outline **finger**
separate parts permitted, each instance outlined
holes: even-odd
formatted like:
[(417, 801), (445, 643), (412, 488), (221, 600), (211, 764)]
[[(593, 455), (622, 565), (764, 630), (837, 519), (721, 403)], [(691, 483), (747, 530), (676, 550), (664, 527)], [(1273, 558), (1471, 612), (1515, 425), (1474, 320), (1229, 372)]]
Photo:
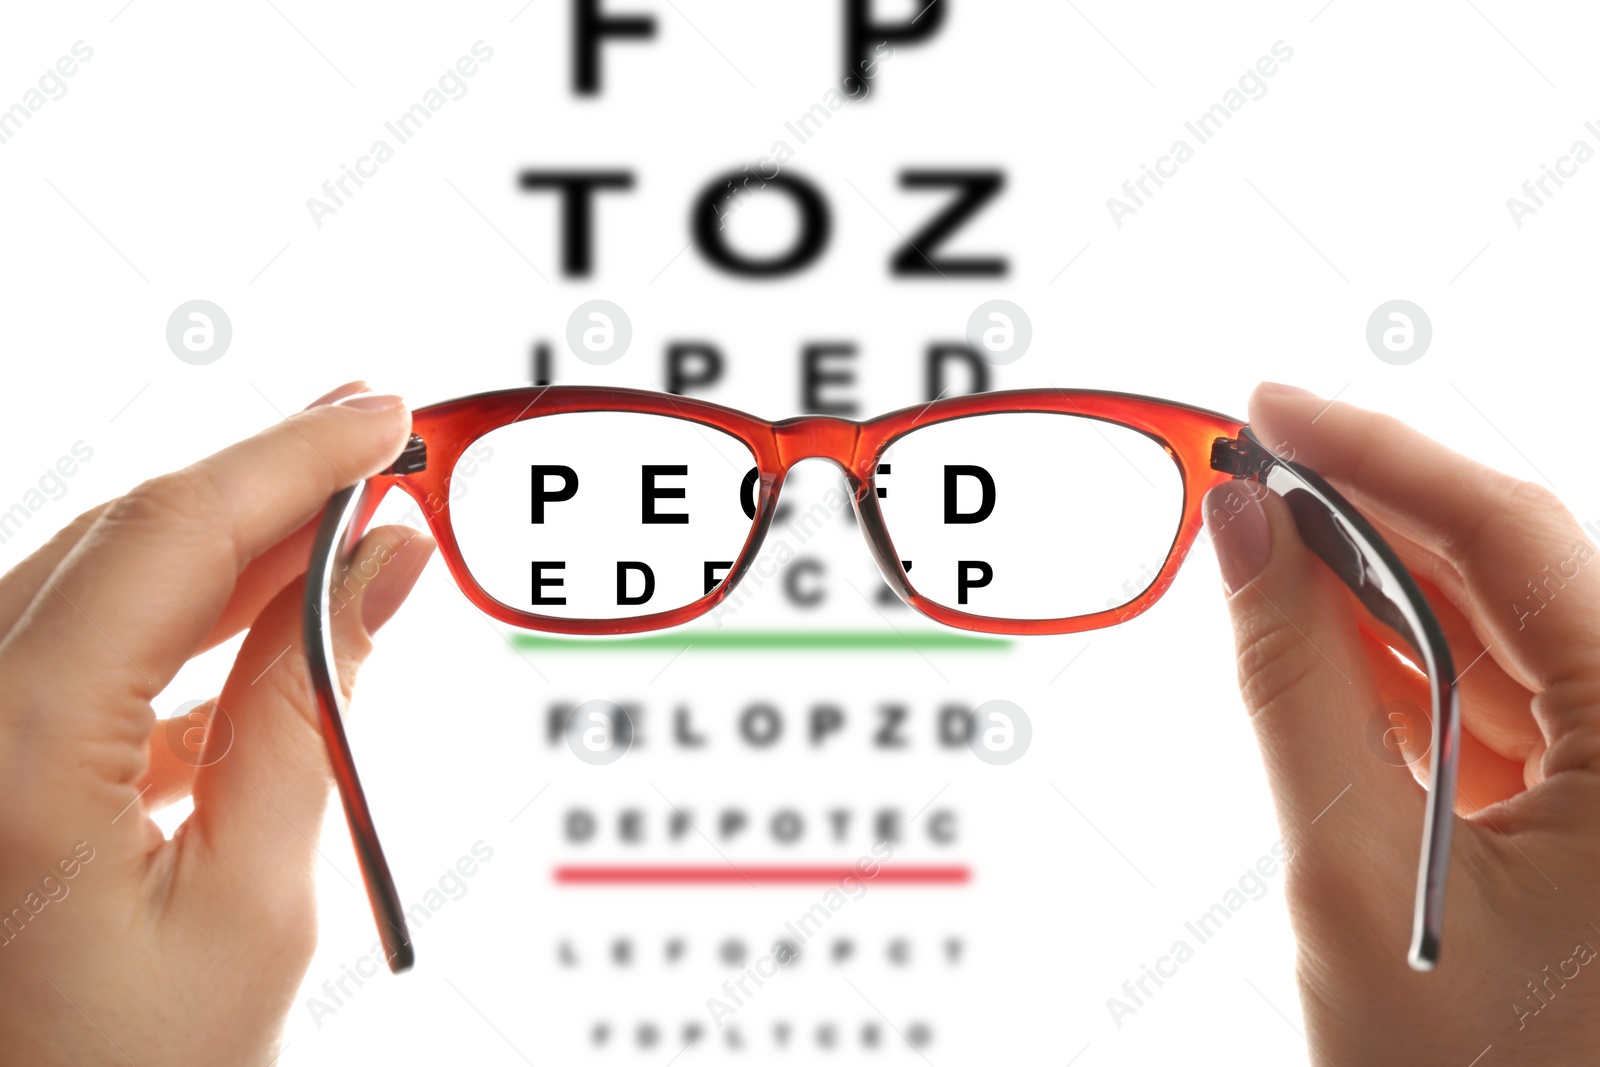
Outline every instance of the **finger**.
[[(73, 548), (112, 501), (105, 501), (79, 515), (42, 546), (0, 579), (0, 635), (8, 632), (67, 553)], [(304, 548), (258, 561), (270, 565), (261, 569), (265, 584), (275, 582), (270, 592), (255, 601), (253, 608), (245, 601), (235, 611), (232, 603), (219, 626), (230, 624), (231, 628), (210, 640), (205, 647), (210, 647), (242, 629), (272, 595), (297, 574), (304, 570), (314, 529), (308, 525), (308, 529), (295, 532), (290, 541), (304, 535)], [(365, 382), (358, 380), (343, 384), (311, 402), (305, 410), (332, 402), (368, 389)], [(251, 579), (257, 567), (253, 566), (243, 578)], [(298, 558), (298, 569), (291, 569)]]
[(9, 632), (47, 578), (111, 503), (107, 501), (79, 515), (56, 533), (44, 544), (0, 578), (0, 635)]
[(1463, 579), (1466, 614), (1511, 677), (1534, 694), (1532, 711), (1548, 744), (1542, 767), (1547, 775), (1579, 767), (1600, 767), (1600, 658), (1594, 651), (1600, 629), (1600, 588), (1594, 551), (1576, 520), (1544, 486), (1519, 480), (1461, 456), (1390, 417), (1263, 384), (1251, 398), (1252, 422), (1267, 439), (1285, 442), (1299, 460), (1341, 487), (1350, 486), (1387, 523), (1418, 543), (1432, 546)]
[(204, 738), (213, 719), (216, 703), (214, 699), (196, 707), (181, 717), (158, 720), (148, 744), (148, 762), (146, 771), (137, 784), (144, 811), (149, 814), (190, 795), (198, 767), (205, 757)]
[[(1526, 791), (1523, 764), (1509, 760), (1495, 752), (1469, 732), (1462, 732), (1458, 755), (1459, 773), (1454, 808), (1458, 815), (1470, 819), (1500, 803)], [(1428, 767), (1423, 762), (1421, 778), (1426, 781)]]
[(10, 682), (55, 692), (61, 688), (60, 651), (71, 648), (74, 668), (66, 687), (77, 698), (153, 698), (216, 627), (247, 564), (312, 519), (334, 492), (378, 472), (397, 455), (409, 432), (409, 414), (399, 398), (362, 394), (290, 416), (266, 430), (178, 472), (147, 481), (109, 507), (62, 562), (18, 627), (0, 646)]
[[(195, 649), (196, 654), (207, 650), (238, 634), (285, 585), (306, 570), (318, 520), (314, 517), (252, 562), (239, 577), (233, 594), (210, 634)], [(0, 637), (9, 631), (65, 556), (73, 548), (112, 501), (107, 501), (76, 518), (0, 580)]]
[(1542, 734), (1531, 713), (1532, 694), (1511, 676), (1495, 657), (1495, 648), (1478, 633), (1468, 616), (1449, 600), (1425, 584), (1422, 588), (1451, 646), (1461, 701), (1462, 726), (1501, 756), (1519, 763), (1543, 743)]
[[(1476, 736), (1502, 757), (1524, 762), (1535, 748), (1542, 748), (1545, 739), (1531, 711), (1531, 693), (1508, 673), (1497, 657), (1491, 636), (1480, 634), (1460, 605), (1471, 605), (1464, 580), (1442, 558), (1364, 510), (1385, 540), (1394, 548), (1413, 575), (1441, 625), (1452, 650), (1461, 698), (1463, 728)], [(1397, 646), (1400, 653), (1414, 660), (1416, 655), (1407, 647)]]
[[(213, 760), (210, 751), (194, 782), (195, 809), (185, 848), (198, 848), (207, 862), (197, 890), (220, 900), (290, 889), (307, 879), (331, 783), (326, 750), (310, 689), (302, 642), (302, 582), (294, 583), (268, 605), (248, 633), (221, 694), (219, 718), (207, 741), (220, 735), (222, 713), (227, 717), (232, 739), (224, 757)], [(358, 668), (372, 647), (371, 635), (396, 610), (414, 584), (434, 549), (432, 538), (402, 526), (384, 526), (369, 532), (358, 547), (348, 573), (373, 576), (358, 582), (352, 610), (341, 610), (332, 617), (333, 640), (340, 685), (348, 697)], [(359, 879), (355, 871), (344, 871), (346, 878)]]
[[(1362, 638), (1371, 671), (1384, 700), (1380, 712), (1368, 720), (1367, 738), (1374, 755), (1381, 760), (1408, 766), (1419, 784), (1429, 786), (1431, 744), (1430, 691), (1426, 676), (1398, 658), (1387, 644), (1363, 633)], [(1453, 805), (1457, 814), (1465, 818), (1525, 790), (1522, 761), (1507, 759), (1480, 740), (1463, 723), (1458, 751), (1458, 779)]]
[[(318, 522), (314, 517), (252, 561), (240, 576), (233, 594), (210, 635), (203, 642), (200, 651), (208, 649), (230, 638), (250, 625), (265, 605), (290, 581), (306, 570)], [(308, 404), (303, 411), (334, 403), (346, 397), (369, 391), (365, 380), (356, 380), (339, 386)]]
[[(253, 559), (239, 576), (233, 593), (222, 612), (212, 633), (202, 642), (197, 651), (204, 651), (230, 638), (248, 626), (266, 603), (290, 581), (305, 570), (317, 524), (317, 516), (313, 515), (297, 529)], [(302, 413), (369, 391), (366, 381), (358, 379), (338, 386), (307, 404)]]
[(306, 411), (316, 407), (332, 404), (349, 396), (370, 391), (368, 384), (363, 379), (357, 379), (338, 386), (307, 404), (302, 410)]
[(1350, 596), (1334, 574), (1303, 545), (1286, 504), (1274, 494), (1250, 491), (1237, 483), (1215, 487), (1205, 500), (1206, 519), (1221, 566), (1236, 637), (1240, 685), (1261, 748), (1283, 836), (1302, 872), (1301, 885), (1313, 885), (1375, 915), (1410, 893), (1425, 799), (1406, 769), (1375, 758), (1364, 737), (1365, 723), (1384, 701), (1368, 669)]
[[(318, 521), (314, 517), (252, 562), (240, 576), (235, 589), (211, 633), (195, 651), (205, 651), (242, 631), (275, 594), (306, 569)], [(9, 631), (62, 560), (114, 501), (106, 501), (76, 518), (0, 579), (0, 636)]]
[(266, 605), (286, 586), (306, 571), (319, 520), (319, 516), (313, 516), (290, 534), (253, 559), (238, 579), (233, 592), (211, 631), (202, 641), (198, 651), (203, 651), (227, 640), (248, 627)]
[[(1544, 744), (1542, 733), (1531, 712), (1531, 694), (1505, 671), (1467, 617), (1436, 585), (1413, 571), (1413, 578), (1426, 598), (1451, 647), (1460, 702), (1462, 728), (1502, 757), (1520, 764)], [(1415, 650), (1398, 638), (1376, 644), (1386, 652), (1382, 659), (1374, 658), (1372, 662), (1395, 661), (1396, 655), (1403, 657), (1421, 693), (1421, 704), (1429, 700)], [(1380, 533), (1405, 559), (1408, 553), (1388, 530), (1375, 523)]]

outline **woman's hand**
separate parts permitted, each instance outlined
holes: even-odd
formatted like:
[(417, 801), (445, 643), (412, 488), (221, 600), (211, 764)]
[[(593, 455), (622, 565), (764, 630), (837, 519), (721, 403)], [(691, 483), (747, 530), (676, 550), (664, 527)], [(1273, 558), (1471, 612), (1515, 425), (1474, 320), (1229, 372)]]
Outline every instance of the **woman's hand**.
[[(50, 1064), (220, 1064), (265, 1067), (275, 1060), (278, 1035), (316, 943), (312, 863), (330, 782), (301, 649), (302, 580), (317, 516), (332, 493), (384, 469), (407, 441), (411, 416), (398, 397), (373, 395), (359, 382), (344, 386), (260, 434), (88, 512), (0, 580), (0, 1029), (7, 1062)], [(332, 622), (341, 683), (348, 692), (374, 632), (399, 606), (433, 550), (429, 537), (394, 525), (367, 533), (356, 561), (377, 574)], [(151, 703), (189, 658), (249, 628), (217, 705), (211, 748), (199, 759), (154, 714)], [(147, 813), (192, 788), (195, 812), (167, 842)]]
[(1299, 944), (1298, 975), (1313, 1062), (1346, 1065), (1580, 1064), (1600, 1058), (1600, 717), (1600, 561), (1580, 525), (1548, 490), (1469, 461), (1393, 419), (1280, 386), (1262, 385), (1251, 398), (1250, 422), (1262, 440), (1326, 477), (1376, 525), (1426, 590), (1450, 642), (1460, 683), (1463, 714), (1455, 832), (1440, 963), (1435, 973), (1415, 973), (1406, 965), (1428, 764), (1428, 691), (1423, 677), (1357, 626), (1364, 612), (1335, 576), (1303, 545), (1283, 500), (1269, 494), (1230, 517), (1208, 515), (1236, 628), (1241, 686), (1263, 751), (1285, 842), (1293, 850), (1286, 889)]

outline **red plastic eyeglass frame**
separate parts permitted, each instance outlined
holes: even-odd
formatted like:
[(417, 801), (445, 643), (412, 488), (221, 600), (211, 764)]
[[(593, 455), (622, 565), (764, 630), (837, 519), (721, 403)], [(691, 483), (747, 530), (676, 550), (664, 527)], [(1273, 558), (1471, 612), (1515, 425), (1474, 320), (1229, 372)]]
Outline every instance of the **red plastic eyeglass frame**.
[[(580, 386), (549, 386), (483, 393), (418, 408), (409, 443), (389, 469), (332, 497), (318, 531), (307, 575), (304, 624), (311, 683), (336, 780), (390, 969), (399, 974), (415, 962), (406, 921), (356, 770), (343, 724), (345, 703), (335, 672), (329, 618), (345, 602), (336, 595), (348, 559), (388, 490), (398, 487), (419, 503), (451, 575), (472, 604), (502, 622), (526, 629), (610, 636), (682, 625), (710, 611), (732, 591), (754, 560), (773, 519), (782, 482), (795, 463), (816, 457), (837, 464), (847, 479), (857, 517), (884, 580), (906, 603), (937, 622), (967, 630), (1020, 635), (1060, 634), (1109, 626), (1141, 614), (1166, 592), (1203, 525), (1202, 501), (1210, 488), (1237, 479), (1251, 492), (1274, 491), (1287, 501), (1303, 540), (1330, 566), (1378, 621), (1403, 640), (1431, 681), (1431, 766), (1409, 959), (1414, 970), (1431, 971), (1439, 958), (1459, 737), (1459, 708), (1450, 649), (1431, 607), (1400, 559), (1356, 509), (1312, 471), (1268, 450), (1240, 420), (1189, 405), (1126, 393), (1061, 389), (998, 391), (944, 399), (863, 421), (813, 415), (772, 422), (702, 400), (648, 391)], [(755, 517), (743, 548), (722, 582), (697, 601), (678, 609), (629, 618), (566, 619), (520, 611), (490, 597), (464, 565), (450, 520), (449, 482), (463, 450), (489, 432), (520, 421), (565, 412), (639, 412), (682, 419), (729, 433), (750, 449), (760, 474)], [(899, 561), (881, 513), (874, 479), (884, 450), (911, 430), (954, 419), (1021, 412), (1073, 415), (1134, 429), (1161, 445), (1182, 473), (1182, 517), (1166, 559), (1151, 585), (1122, 607), (1087, 614), (1046, 620), (991, 618), (951, 609), (917, 593)]]

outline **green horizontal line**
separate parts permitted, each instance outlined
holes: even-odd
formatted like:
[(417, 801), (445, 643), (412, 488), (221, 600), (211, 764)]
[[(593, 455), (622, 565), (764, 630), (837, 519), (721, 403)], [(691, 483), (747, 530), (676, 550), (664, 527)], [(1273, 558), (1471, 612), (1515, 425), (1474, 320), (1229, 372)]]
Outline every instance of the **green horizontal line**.
[(588, 638), (558, 637), (532, 633), (509, 634), (508, 640), (517, 649), (559, 649), (571, 651), (640, 650), (680, 650), (689, 645), (697, 649), (828, 651), (999, 651), (1010, 647), (1010, 640), (955, 632), (937, 632), (902, 635), (891, 630), (746, 630), (738, 631), (696, 631), (617, 638)]

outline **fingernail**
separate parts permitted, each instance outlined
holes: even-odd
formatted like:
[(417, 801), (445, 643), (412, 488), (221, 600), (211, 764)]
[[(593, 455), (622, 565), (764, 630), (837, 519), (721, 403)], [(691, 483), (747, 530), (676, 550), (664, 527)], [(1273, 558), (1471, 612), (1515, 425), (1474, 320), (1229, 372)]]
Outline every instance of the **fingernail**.
[(1225, 590), (1230, 596), (1246, 585), (1262, 572), (1270, 555), (1271, 539), (1267, 518), (1260, 502), (1261, 487), (1256, 483), (1234, 481), (1213, 487), (1203, 500), (1204, 521), (1218, 558)]
[(309, 403), (303, 410), (309, 410), (316, 407), (330, 404), (343, 398), (356, 393), (367, 391), (368, 387), (364, 380), (355, 380), (339, 386)]
[(1263, 382), (1258, 387), (1259, 392), (1269, 395), (1309, 397), (1317, 397), (1315, 393), (1297, 386), (1273, 382)]
[(363, 591), (361, 606), (362, 625), (369, 636), (375, 634), (394, 614), (407, 597), (434, 551), (436, 544), (430, 536), (419, 532), (397, 548), (392, 556), (380, 566), (378, 573)]
[(400, 396), (391, 394), (376, 394), (365, 392), (350, 396), (336, 402), (334, 406), (368, 412), (377, 412), (390, 410), (402, 406), (403, 400)]

